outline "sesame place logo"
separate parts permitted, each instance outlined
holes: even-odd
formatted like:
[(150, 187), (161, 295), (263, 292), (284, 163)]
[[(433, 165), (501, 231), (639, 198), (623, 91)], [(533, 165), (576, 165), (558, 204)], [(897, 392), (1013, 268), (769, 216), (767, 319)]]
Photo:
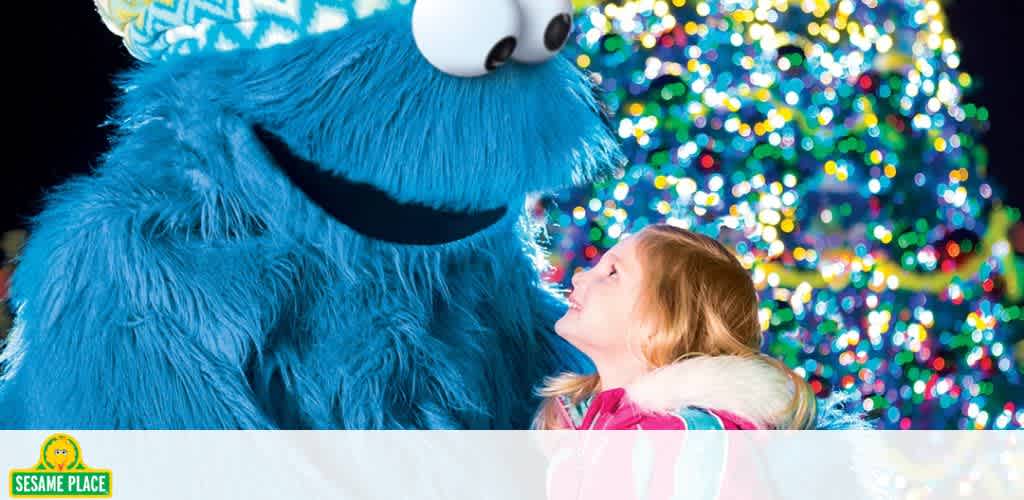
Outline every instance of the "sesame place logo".
[(66, 434), (53, 434), (45, 439), (41, 447), (38, 463), (30, 469), (16, 469), (10, 471), (10, 496), (16, 498), (110, 498), (112, 494), (111, 471), (91, 468), (84, 463), (82, 456), (82, 450), (76, 439)]

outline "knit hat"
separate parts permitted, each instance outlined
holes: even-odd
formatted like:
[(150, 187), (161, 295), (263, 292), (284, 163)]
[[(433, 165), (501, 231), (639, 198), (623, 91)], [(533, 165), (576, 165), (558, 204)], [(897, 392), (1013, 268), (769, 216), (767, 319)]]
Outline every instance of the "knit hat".
[(161, 61), (174, 56), (205, 52), (223, 52), (241, 49), (261, 48), (292, 42), (305, 36), (340, 29), (352, 19), (360, 19), (396, 4), (409, 4), (412, 0), (93, 0), (103, 21), (111, 31), (123, 38), (125, 46), (134, 57), (144, 61)]

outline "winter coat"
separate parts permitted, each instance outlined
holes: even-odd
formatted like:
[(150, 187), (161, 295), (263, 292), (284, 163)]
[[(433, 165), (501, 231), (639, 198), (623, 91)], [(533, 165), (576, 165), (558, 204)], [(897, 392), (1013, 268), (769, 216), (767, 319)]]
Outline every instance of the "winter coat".
[(562, 417), (561, 427), (572, 429), (605, 430), (627, 429), (642, 430), (692, 430), (715, 429), (722, 430), (772, 428), (782, 424), (779, 419), (792, 398), (792, 385), (789, 379), (774, 366), (755, 359), (747, 359), (736, 356), (715, 356), (690, 359), (669, 365), (644, 375), (626, 387), (605, 390), (576, 404), (563, 397), (559, 398), (558, 412)]
[[(557, 408), (562, 428), (587, 431), (636, 430), (642, 432), (555, 432), (557, 445), (549, 446), (548, 499), (667, 499), (672, 498), (767, 499), (784, 497), (766, 476), (765, 457), (759, 456), (758, 444), (765, 433), (689, 432), (693, 431), (762, 430), (782, 427), (793, 392), (791, 380), (773, 366), (760, 360), (730, 356), (691, 358), (641, 376), (625, 387), (608, 389), (575, 404), (563, 396)], [(844, 425), (826, 414), (835, 408), (818, 409), (824, 427), (857, 427), (853, 417)], [(646, 432), (666, 430), (687, 432)]]

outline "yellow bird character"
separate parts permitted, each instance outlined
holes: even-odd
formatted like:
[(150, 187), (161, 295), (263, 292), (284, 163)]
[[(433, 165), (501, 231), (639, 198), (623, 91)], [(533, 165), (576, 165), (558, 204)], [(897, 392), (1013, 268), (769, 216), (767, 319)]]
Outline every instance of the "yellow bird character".
[(63, 434), (54, 435), (44, 446), (43, 451), (44, 464), (52, 470), (65, 471), (73, 469), (78, 463), (79, 459), (79, 448), (71, 437)]

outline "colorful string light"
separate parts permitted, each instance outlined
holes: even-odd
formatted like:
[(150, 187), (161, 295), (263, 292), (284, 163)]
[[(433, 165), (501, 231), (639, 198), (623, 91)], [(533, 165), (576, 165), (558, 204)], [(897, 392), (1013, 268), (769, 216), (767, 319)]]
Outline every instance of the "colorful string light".
[(999, 187), (986, 179), (987, 153), (979, 139), (988, 126), (988, 110), (965, 101), (975, 82), (960, 66), (957, 43), (949, 33), (941, 5), (935, 0), (643, 0), (622, 2), (577, 1), (576, 31), (566, 53), (600, 85), (630, 162), (612, 178), (590, 187), (561, 193), (540, 201), (551, 236), (551, 281), (568, 286), (572, 273), (589, 266), (622, 237), (654, 222), (666, 222), (699, 231), (730, 243), (762, 292), (761, 317), (766, 333), (766, 351), (792, 365), (821, 395), (833, 390), (860, 391), (864, 407), (885, 428), (1007, 429), (1024, 427), (1022, 268), (1006, 236), (1021, 212), (999, 203)]

